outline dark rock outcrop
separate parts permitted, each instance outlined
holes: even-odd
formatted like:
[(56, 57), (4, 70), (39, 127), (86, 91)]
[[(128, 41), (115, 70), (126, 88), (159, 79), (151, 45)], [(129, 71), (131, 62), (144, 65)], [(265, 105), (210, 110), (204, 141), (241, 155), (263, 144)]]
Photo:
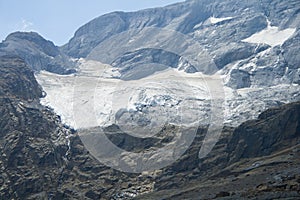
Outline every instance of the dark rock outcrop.
[[(168, 67), (177, 68), (186, 72), (192, 73), (197, 71), (194, 66), (180, 56), (171, 52), (160, 50), (162, 49), (148, 49), (141, 49), (134, 52), (129, 52), (112, 62), (112, 66), (119, 68), (119, 72), (121, 73), (121, 80), (134, 80), (143, 78), (153, 74), (156, 72), (164, 70), (168, 68)], [(153, 63), (152, 67), (149, 63)]]
[(248, 72), (240, 70), (234, 69), (231, 71), (231, 75), (229, 80), (227, 84), (231, 86), (232, 88), (237, 89), (243, 88), (247, 88), (251, 86), (251, 81), (250, 74)]
[(0, 94), (2, 96), (8, 96), (20, 99), (27, 100), (36, 100), (42, 96), (42, 88), (38, 84), (34, 77), (33, 71), (26, 64), (23, 60), (17, 57), (11, 56), (4, 56), (0, 58), (0, 65), (1, 63), (0, 72), (0, 89), (1, 87)]
[(34, 77), (32, 69), (21, 59), (17, 57), (6, 56), (0, 58), (0, 86), (1, 90), (0, 97), (0, 113), (1, 117), (0, 122), (0, 150), (1, 154), (0, 163), (0, 168), (1, 184), (0, 195), (1, 199), (34, 199), (47, 198), (50, 192), (55, 192), (59, 184), (61, 173), (60, 169), (65, 163), (65, 158), (68, 148), (66, 136), (72, 132), (62, 125), (58, 116), (39, 104), (39, 99), (42, 95), (42, 91)]
[(293, 103), (281, 107), (268, 110), (264, 112), (259, 116), (257, 120), (249, 121), (239, 126), (234, 132), (232, 138), (229, 143), (230, 147), (228, 148), (228, 152), (234, 152), (230, 154), (230, 158), (231, 162), (235, 162), (243, 158), (263, 156), (269, 155), (277, 151), (279, 151), (294, 145), (299, 144), (300, 140), (300, 125), (299, 121), (300, 117), (300, 103)]

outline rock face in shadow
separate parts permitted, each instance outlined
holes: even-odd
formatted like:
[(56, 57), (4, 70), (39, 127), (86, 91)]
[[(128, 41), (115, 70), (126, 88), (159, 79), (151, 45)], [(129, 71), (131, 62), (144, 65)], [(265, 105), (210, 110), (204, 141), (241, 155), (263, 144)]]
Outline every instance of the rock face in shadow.
[(45, 70), (51, 72), (61, 74), (68, 74), (76, 72), (74, 68), (76, 66), (74, 62), (70, 60), (70, 58), (59, 50), (59, 48), (53, 44), (53, 42), (46, 40), (38, 34), (34, 32), (16, 32), (7, 36), (7, 37), (0, 45), (0, 56), (6, 56), (4, 55), (13, 56), (17, 56), (21, 58), (35, 71)]
[(0, 88), (1, 86), (0, 95), (3, 96), (12, 96), (15, 98), (26, 100), (36, 100), (42, 96), (42, 88), (38, 84), (34, 77), (33, 71), (26, 64), (23, 60), (17, 57), (11, 56), (4, 56), (0, 58), (1, 67), (0, 70)]
[(199, 129), (197, 137), (191, 147), (182, 158), (167, 169), (164, 169), (162, 173), (156, 178), (155, 191), (146, 195), (142, 195), (136, 199), (203, 199), (237, 199), (241, 198), (250, 199), (264, 199), (267, 197), (296, 199), (300, 197), (299, 191), (300, 187), (299, 165), (300, 161), (299, 157), (300, 153), (300, 125), (299, 121), (300, 107), (300, 102), (282, 106), (278, 108), (270, 109), (262, 113), (258, 119), (246, 122), (236, 128), (224, 127), (222, 136), (214, 148), (207, 157), (200, 160), (198, 158), (198, 150), (203, 138), (202, 134), (207, 130)]
[[(184, 71), (188, 73), (192, 73), (197, 72), (197, 69), (191, 64), (185, 60), (180, 56), (171, 52), (164, 51), (160, 49), (153, 49), (142, 49), (134, 52), (130, 52), (122, 56), (111, 63), (113, 67), (118, 67), (121, 74), (120, 79), (125, 80), (134, 80), (143, 78), (153, 74), (157, 72), (165, 70), (170, 67), (179, 69)], [(152, 67), (150, 64), (148, 63), (152, 63)]]
[(68, 148), (66, 136), (72, 132), (66, 128), (61, 124), (58, 116), (39, 104), (39, 99), (42, 95), (42, 91), (34, 77), (32, 69), (21, 59), (17, 57), (6, 56), (0, 58), (0, 102), (0, 113), (1, 117), (0, 122), (0, 150), (1, 154), (0, 161), (0, 176), (1, 184), (0, 195), (1, 199), (38, 199), (48, 197), (46, 191), (56, 191), (60, 181), (61, 171)]
[(230, 155), (230, 161), (233, 162), (237, 161), (243, 158), (271, 155), (272, 153), (294, 145), (299, 144), (300, 140), (300, 125), (299, 121), (300, 117), (300, 103), (294, 103), (287, 105), (281, 107), (268, 110), (264, 112), (259, 116), (257, 120), (249, 121), (241, 125), (234, 131), (228, 152), (235, 152), (235, 155), (233, 154)]

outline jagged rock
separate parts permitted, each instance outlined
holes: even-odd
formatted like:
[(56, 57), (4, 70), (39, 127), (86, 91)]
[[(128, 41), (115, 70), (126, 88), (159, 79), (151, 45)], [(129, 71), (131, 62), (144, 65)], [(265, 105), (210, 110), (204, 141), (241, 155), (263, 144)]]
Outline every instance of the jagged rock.
[(0, 95), (0, 111), (1, 115), (0, 126), (0, 148), (1, 156), (0, 173), (2, 177), (6, 177), (3, 181), (0, 191), (0, 197), (3, 199), (16, 199), (40, 197), (46, 198), (48, 194), (44, 192), (56, 191), (61, 173), (59, 169), (65, 164), (64, 157), (68, 149), (66, 136), (71, 132), (60, 124), (59, 119), (56, 115), (40, 105), (38, 100), (42, 93), (41, 87), (38, 84), (33, 75), (33, 71), (19, 58), (6, 56), (0, 58), (0, 87), (2, 92)]
[(34, 77), (33, 71), (28, 67), (24, 61), (17, 57), (11, 56), (0, 57), (0, 88), (1, 86), (0, 95), (3, 96), (9, 96), (13, 95), (14, 97), (26, 100), (35, 100), (42, 97), (42, 88), (38, 84)]

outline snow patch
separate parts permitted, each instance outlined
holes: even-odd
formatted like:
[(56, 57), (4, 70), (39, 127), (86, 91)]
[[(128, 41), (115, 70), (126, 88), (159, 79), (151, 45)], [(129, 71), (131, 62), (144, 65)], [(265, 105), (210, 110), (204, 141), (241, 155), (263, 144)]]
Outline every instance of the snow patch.
[(204, 25), (216, 24), (220, 22), (225, 21), (232, 19), (234, 18), (232, 17), (227, 17), (221, 18), (212, 17), (208, 18), (205, 22), (201, 22), (195, 25), (193, 28), (196, 29), (200, 28), (203, 24)]
[(217, 18), (215, 17), (211, 17), (208, 19), (211, 24), (215, 24), (220, 22), (228, 20), (233, 19), (233, 17)]
[(267, 44), (273, 47), (279, 45), (281, 45), (295, 33), (296, 29), (294, 28), (288, 28), (283, 30), (279, 30), (279, 28), (275, 26), (271, 26), (270, 22), (268, 20), (268, 24), (267, 28), (257, 33), (256, 33), (249, 37), (243, 40), (242, 41), (242, 42), (255, 43), (262, 43)]

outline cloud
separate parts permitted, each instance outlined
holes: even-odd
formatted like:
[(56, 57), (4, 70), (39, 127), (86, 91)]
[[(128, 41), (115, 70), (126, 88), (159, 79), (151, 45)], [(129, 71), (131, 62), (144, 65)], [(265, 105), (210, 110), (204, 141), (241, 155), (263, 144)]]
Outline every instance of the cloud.
[(31, 22), (27, 20), (22, 18), (20, 22), (16, 24), (16, 30), (19, 31), (29, 32), (30, 31), (34, 31), (34, 26), (33, 22)]
[(28, 21), (24, 19), (22, 19), (22, 30), (27, 31), (33, 26), (33, 23)]

